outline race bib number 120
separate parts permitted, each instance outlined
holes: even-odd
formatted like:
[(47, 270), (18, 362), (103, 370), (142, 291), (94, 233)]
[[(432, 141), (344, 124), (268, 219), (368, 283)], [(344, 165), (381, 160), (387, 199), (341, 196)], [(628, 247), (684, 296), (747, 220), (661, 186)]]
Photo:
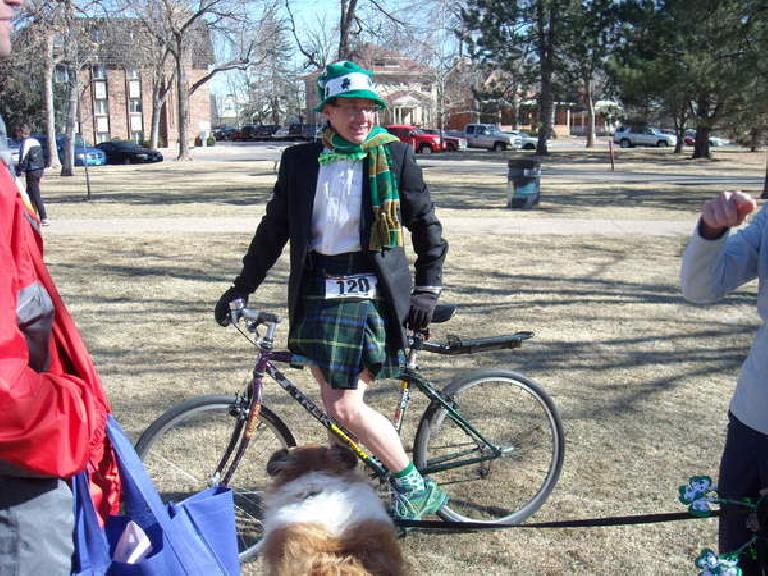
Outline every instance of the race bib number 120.
[(338, 276), (334, 276), (326, 277), (325, 284), (325, 299), (355, 298), (374, 299), (376, 296), (377, 279), (375, 274), (354, 274), (356, 275)]

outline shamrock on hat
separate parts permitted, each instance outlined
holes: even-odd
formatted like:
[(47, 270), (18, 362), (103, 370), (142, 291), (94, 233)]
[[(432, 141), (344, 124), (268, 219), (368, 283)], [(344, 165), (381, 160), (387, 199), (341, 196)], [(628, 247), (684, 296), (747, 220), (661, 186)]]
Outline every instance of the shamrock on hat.
[(329, 101), (336, 98), (361, 98), (371, 100), (377, 104), (382, 111), (387, 105), (386, 101), (377, 94), (373, 82), (373, 73), (363, 68), (351, 61), (341, 61), (327, 65), (323, 73), (317, 80), (317, 86), (320, 103), (314, 110), (320, 112)]

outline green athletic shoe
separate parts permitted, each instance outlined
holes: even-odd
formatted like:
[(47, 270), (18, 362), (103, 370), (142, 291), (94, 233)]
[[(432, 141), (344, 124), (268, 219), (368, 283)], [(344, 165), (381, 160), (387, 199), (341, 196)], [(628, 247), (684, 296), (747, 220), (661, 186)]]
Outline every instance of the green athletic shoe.
[(408, 494), (402, 494), (393, 490), (392, 512), (395, 519), (410, 520), (420, 520), (423, 516), (435, 513), (448, 503), (449, 497), (432, 479), (424, 479), (425, 489)]

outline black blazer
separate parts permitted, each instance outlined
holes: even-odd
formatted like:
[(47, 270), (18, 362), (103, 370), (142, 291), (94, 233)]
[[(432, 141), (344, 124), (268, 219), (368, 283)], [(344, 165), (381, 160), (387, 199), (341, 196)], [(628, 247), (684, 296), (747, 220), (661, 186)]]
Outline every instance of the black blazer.
[[(243, 268), (233, 284), (242, 293), (251, 293), (259, 286), (281, 253), (284, 246), (290, 239), (289, 322), (294, 322), (299, 304), (300, 285), (311, 243), (311, 223), (319, 169), (318, 157), (323, 147), (319, 142), (292, 146), (283, 152), (277, 181), (272, 196), (243, 261)], [(399, 185), (401, 223), (410, 230), (415, 254), (415, 286), (441, 287), (442, 282), (442, 266), (448, 246), (442, 235), (442, 227), (436, 216), (429, 192), (423, 181), (421, 169), (417, 166), (411, 147), (399, 142), (389, 143), (393, 164), (392, 169)], [(404, 249), (400, 247), (371, 253), (384, 297), (391, 305), (391, 313), (387, 320), (387, 343), (392, 349), (405, 348), (404, 323), (408, 312), (412, 281)], [(367, 246), (373, 220), (366, 159), (363, 168), (363, 183), (361, 226), (361, 246)]]

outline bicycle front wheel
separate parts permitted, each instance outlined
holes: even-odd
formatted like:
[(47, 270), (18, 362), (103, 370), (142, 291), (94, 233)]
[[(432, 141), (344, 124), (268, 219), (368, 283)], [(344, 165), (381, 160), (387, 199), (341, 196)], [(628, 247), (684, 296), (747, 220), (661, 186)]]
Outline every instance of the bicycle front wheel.
[[(236, 417), (232, 410), (235, 398), (227, 395), (210, 395), (193, 398), (172, 407), (150, 425), (137, 442), (136, 449), (164, 501), (170, 500), (179, 501), (221, 481), (214, 474), (232, 435), (236, 422)], [(229, 484), (234, 496), (239, 549), (241, 561), (246, 561), (255, 556), (256, 548), (262, 534), (262, 495), (269, 482), (266, 470), (267, 459), (277, 450), (294, 446), (295, 440), (285, 424), (266, 407), (262, 405), (258, 426), (254, 429), (249, 446)]]
[(490, 448), (462, 429), (444, 407), (434, 401), (426, 410), (419, 424), (414, 445), (414, 463), (418, 469), (438, 482), (451, 499), (439, 514), (446, 520), (496, 523), (505, 522), (521, 522), (535, 512), (544, 502), (557, 482), (564, 459), (564, 434), (561, 422), (553, 402), (543, 389), (532, 380), (509, 370), (475, 370), (462, 375), (450, 383), (443, 392), (452, 402), (465, 421), (492, 445), (500, 450), (500, 454), (494, 457)]

